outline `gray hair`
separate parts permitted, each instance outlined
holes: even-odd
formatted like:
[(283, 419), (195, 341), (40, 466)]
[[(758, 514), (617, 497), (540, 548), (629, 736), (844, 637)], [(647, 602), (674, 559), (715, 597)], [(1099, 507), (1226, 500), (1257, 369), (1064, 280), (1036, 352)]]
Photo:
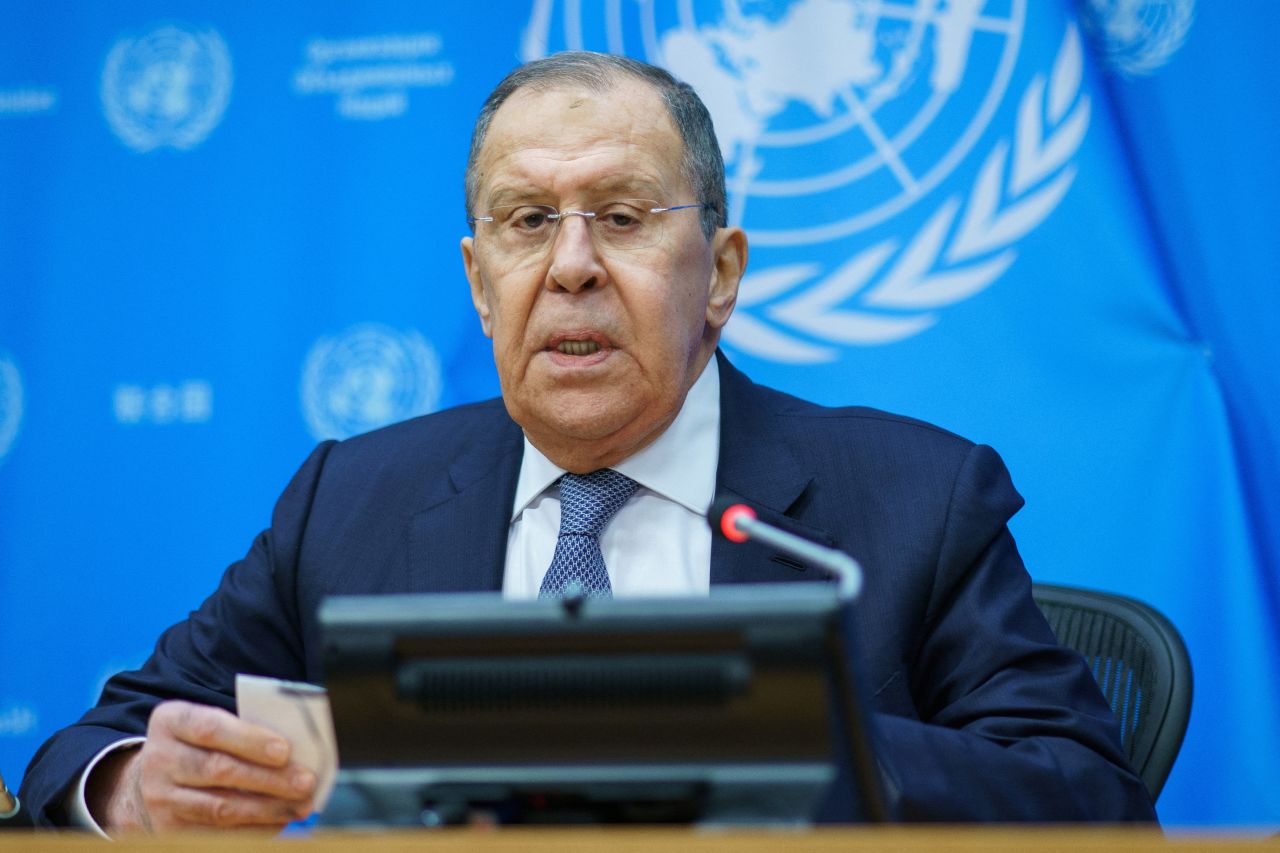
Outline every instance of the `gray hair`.
[[(704, 206), (701, 212), (701, 227), (708, 240), (717, 228), (726, 225), (726, 196), (723, 160), (709, 111), (691, 86), (678, 80), (661, 68), (622, 56), (582, 51), (566, 51), (521, 65), (503, 79), (484, 102), (473, 130), (465, 176), (466, 216), (472, 217), (479, 190), (476, 171), (478, 159), (494, 115), (508, 98), (519, 89), (529, 87), (537, 91), (547, 91), (563, 85), (577, 85), (595, 92), (607, 92), (623, 74), (649, 84), (661, 95), (683, 143), (682, 173)], [(681, 201), (664, 199), (663, 204)]]

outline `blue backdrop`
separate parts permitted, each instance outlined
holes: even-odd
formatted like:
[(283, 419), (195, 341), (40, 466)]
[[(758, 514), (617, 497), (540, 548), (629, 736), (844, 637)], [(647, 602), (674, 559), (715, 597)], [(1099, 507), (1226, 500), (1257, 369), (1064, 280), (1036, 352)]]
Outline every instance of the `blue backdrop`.
[(752, 265), (724, 346), (754, 378), (824, 402), (869, 404), (924, 417), (1001, 450), (1029, 502), (1013, 527), (1035, 578), (1118, 590), (1154, 602), (1185, 632), (1197, 676), (1189, 735), (1159, 807), (1170, 824), (1280, 824), (1280, 478), (1279, 267), (1280, 129), (1272, 79), (1277, 7), (1261, 0), (1228, 4), (1173, 0), (789, 0), (527, 0), (490, 4), (380, 0), (360, 5), (147, 0), (124, 4), (0, 1), (0, 767), (14, 783), (41, 740), (90, 705), (108, 674), (143, 661), (157, 633), (196, 605), (267, 520), (273, 499), (315, 441), (497, 393), (496, 377), (460, 271), (461, 177), (470, 126), (483, 95), (520, 60), (574, 47), (626, 53), (665, 65), (698, 87), (715, 115), (729, 172), (732, 218), (752, 235)]

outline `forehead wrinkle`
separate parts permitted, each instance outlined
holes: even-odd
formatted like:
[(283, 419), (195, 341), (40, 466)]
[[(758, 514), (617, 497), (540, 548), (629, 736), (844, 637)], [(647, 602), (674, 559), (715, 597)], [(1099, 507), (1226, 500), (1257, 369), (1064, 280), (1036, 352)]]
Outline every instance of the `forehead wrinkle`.
[[(544, 203), (587, 200), (605, 201), (615, 198), (645, 198), (666, 202), (673, 191), (670, 178), (663, 178), (651, 155), (632, 159), (615, 146), (605, 150), (596, 149), (581, 155), (565, 155), (558, 152), (521, 150), (502, 157), (481, 173), (482, 185), (491, 177), (495, 183), (483, 189), (482, 197), (489, 206), (508, 201), (537, 200)], [(679, 181), (681, 175), (670, 176)]]
[[(628, 183), (651, 195), (668, 195), (685, 186), (683, 142), (659, 95), (644, 84), (623, 83), (606, 93), (586, 92), (581, 89), (519, 90), (496, 113), (476, 173), (482, 197), (493, 198), (497, 192), (516, 186), (522, 191), (532, 188), (556, 195), (608, 192), (595, 186), (608, 180), (622, 192)], [(492, 188), (483, 187), (489, 180), (496, 181)]]

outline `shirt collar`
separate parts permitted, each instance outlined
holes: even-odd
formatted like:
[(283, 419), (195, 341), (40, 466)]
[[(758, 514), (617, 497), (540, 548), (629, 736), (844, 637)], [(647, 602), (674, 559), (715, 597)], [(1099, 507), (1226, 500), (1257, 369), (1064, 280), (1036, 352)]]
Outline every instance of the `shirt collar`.
[[(698, 514), (706, 514), (714, 496), (719, 444), (720, 400), (718, 371), (715, 358), (711, 358), (688, 393), (680, 411), (670, 426), (651, 444), (612, 467), (646, 488)], [(565, 470), (554, 464), (525, 437), (523, 455), (512, 515), (512, 521), (564, 474)]]

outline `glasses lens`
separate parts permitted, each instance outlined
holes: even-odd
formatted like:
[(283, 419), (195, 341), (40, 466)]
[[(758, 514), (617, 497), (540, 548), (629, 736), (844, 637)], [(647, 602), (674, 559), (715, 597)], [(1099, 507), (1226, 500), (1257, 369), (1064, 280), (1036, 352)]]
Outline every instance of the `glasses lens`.
[(556, 209), (550, 206), (525, 204), (499, 207), (492, 209), (487, 214), (493, 221), (479, 223), (483, 226), (482, 233), (491, 239), (496, 248), (505, 254), (520, 255), (539, 250), (551, 242), (558, 224), (558, 215)]
[(611, 202), (598, 208), (592, 221), (593, 235), (598, 244), (607, 249), (626, 251), (650, 247), (661, 241), (662, 217), (649, 211), (659, 206), (655, 201), (633, 199)]

